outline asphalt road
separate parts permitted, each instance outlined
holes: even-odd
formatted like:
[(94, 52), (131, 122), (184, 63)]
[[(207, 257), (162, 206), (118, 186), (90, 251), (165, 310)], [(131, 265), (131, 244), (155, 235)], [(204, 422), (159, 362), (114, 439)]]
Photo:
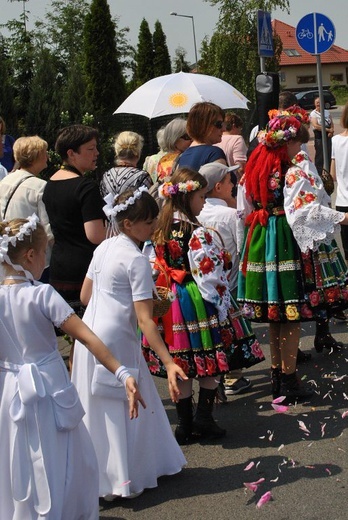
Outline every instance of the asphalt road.
[[(144, 492), (140, 497), (132, 500), (119, 499), (111, 504), (100, 500), (100, 519), (136, 520), (217, 519), (222, 520), (263, 519), (291, 520), (300, 519), (317, 520), (325, 518), (344, 520), (348, 519), (347, 506), (348, 463), (347, 454), (347, 434), (348, 416), (342, 419), (342, 413), (348, 409), (348, 347), (339, 353), (329, 353), (317, 354), (313, 348), (314, 325), (305, 323), (301, 342), (304, 350), (312, 352), (312, 361), (300, 366), (299, 374), (314, 386), (316, 393), (311, 403), (291, 407), (287, 413), (276, 413), (271, 406), (269, 391), (269, 355), (267, 326), (258, 325), (253, 328), (262, 343), (267, 360), (244, 373), (252, 380), (253, 386), (249, 394), (229, 397), (227, 404), (215, 406), (215, 416), (219, 423), (228, 430), (228, 435), (221, 442), (191, 445), (182, 448), (189, 464), (179, 475), (160, 478), (158, 487)], [(175, 409), (169, 400), (165, 382), (155, 377), (156, 382), (170, 421), (174, 429), (176, 417)], [(332, 330), (336, 338), (348, 343), (346, 323), (332, 321)], [(273, 498), (260, 509), (255, 508), (257, 502), (266, 491), (271, 492)], [(242, 483), (258, 481), (261, 477), (265, 479), (255, 493), (245, 488)], [(256, 463), (249, 471), (244, 470), (250, 462)], [(299, 421), (303, 422), (308, 432), (301, 430)]]

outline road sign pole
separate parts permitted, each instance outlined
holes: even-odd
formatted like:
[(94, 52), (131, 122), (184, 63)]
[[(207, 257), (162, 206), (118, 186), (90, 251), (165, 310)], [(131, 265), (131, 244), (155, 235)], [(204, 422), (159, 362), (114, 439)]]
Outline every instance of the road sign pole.
[[(322, 135), (323, 159), (323, 168), (329, 172), (329, 160), (332, 159), (328, 157), (328, 139), (326, 130), (325, 119), (325, 104), (323, 90), (323, 85), (321, 63), (321, 58), (319, 53), (316, 57), (317, 72), (318, 84), (319, 95), (320, 105), (321, 121)], [(317, 172), (320, 174), (322, 172)]]
[(260, 71), (261, 73), (265, 72), (265, 58), (262, 56), (260, 56)]
[(296, 28), (296, 39), (301, 48), (307, 52), (316, 56), (317, 72), (318, 85), (320, 105), (321, 119), (323, 155), (323, 168), (328, 171), (330, 163), (331, 157), (328, 157), (328, 139), (325, 122), (325, 106), (323, 90), (323, 86), (320, 54), (329, 50), (334, 43), (336, 31), (333, 22), (327, 17), (319, 13), (311, 13), (301, 18)]

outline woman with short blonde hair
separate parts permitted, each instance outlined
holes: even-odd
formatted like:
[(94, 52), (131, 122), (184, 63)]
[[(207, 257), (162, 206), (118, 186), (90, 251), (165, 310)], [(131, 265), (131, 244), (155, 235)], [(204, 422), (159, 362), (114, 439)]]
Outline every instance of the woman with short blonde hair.
[(7, 175), (0, 183), (0, 219), (5, 220), (10, 220), (16, 218), (26, 218), (34, 213), (39, 217), (40, 221), (44, 228), (49, 240), (49, 246), (47, 250), (46, 261), (46, 267), (50, 264), (51, 248), (54, 241), (45, 204), (43, 201), (43, 194), (47, 183), (43, 179), (39, 178), (39, 174), (47, 167), (47, 153), (48, 143), (38, 136), (31, 136), (29, 137), (22, 137), (16, 140), (13, 148), (19, 168)]
[(114, 145), (116, 156), (116, 164), (125, 160), (131, 160), (136, 158), (138, 162), (140, 157), (144, 143), (144, 138), (140, 135), (134, 132), (130, 131), (126, 131), (119, 133), (115, 140)]
[(48, 147), (48, 143), (37, 135), (35, 136), (25, 137), (21, 137), (16, 140), (13, 147), (13, 150), (15, 161), (19, 164), (20, 168), (27, 168), (33, 165), (37, 160), (40, 155), (47, 151)]
[(100, 185), (100, 190), (103, 197), (110, 193), (116, 196), (128, 189), (133, 188), (137, 188), (143, 185), (149, 188), (153, 183), (149, 173), (138, 168), (137, 165), (140, 158), (144, 142), (144, 138), (141, 135), (131, 131), (124, 131), (117, 135), (114, 143), (115, 155), (115, 166), (106, 172), (103, 176)]

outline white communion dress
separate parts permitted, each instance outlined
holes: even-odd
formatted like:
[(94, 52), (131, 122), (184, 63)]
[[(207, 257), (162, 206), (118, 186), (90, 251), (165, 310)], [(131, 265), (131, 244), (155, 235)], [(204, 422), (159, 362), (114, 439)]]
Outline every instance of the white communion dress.
[(93, 282), (92, 296), (85, 313), (83, 320), (104, 342), (123, 365), (140, 370), (138, 384), (147, 406), (144, 410), (139, 404), (139, 415), (137, 419), (129, 420), (128, 401), (117, 398), (98, 396), (91, 392), (91, 384), (96, 364), (93, 356), (79, 343), (75, 344), (72, 379), (76, 386), (86, 414), (83, 420), (91, 436), (97, 455), (99, 470), (99, 496), (112, 495), (126, 496), (157, 486), (157, 477), (179, 473), (186, 462), (184, 456), (174, 437), (165, 411), (141, 351), (141, 344), (137, 326), (137, 320), (133, 302), (152, 298), (152, 284), (151, 267), (147, 257), (142, 254), (136, 244), (123, 233), (118, 236), (105, 240), (96, 250), (87, 275)]
[(72, 309), (50, 285), (37, 283), (33, 285), (24, 279), (23, 283), (0, 286), (0, 456), (1, 463), (0, 480), (0, 518), (6, 520), (97, 520), (99, 516), (97, 461), (91, 440), (82, 420), (84, 412), (75, 388), (71, 383), (64, 363), (58, 351), (55, 332), (52, 324), (59, 326), (73, 313)]

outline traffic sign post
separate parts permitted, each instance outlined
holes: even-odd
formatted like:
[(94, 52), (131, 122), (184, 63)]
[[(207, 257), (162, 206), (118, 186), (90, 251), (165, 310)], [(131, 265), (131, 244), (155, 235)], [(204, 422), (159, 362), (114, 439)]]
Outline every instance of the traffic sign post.
[(258, 10), (257, 15), (257, 25), (258, 47), (258, 53), (260, 57), (260, 66), (261, 72), (264, 72), (264, 57), (274, 57), (273, 41), (273, 37), (271, 21), (271, 16), (270, 12)]
[(320, 54), (329, 50), (334, 43), (336, 34), (335, 28), (331, 20), (323, 14), (317, 13), (310, 13), (302, 18), (297, 25), (296, 30), (296, 38), (298, 43), (303, 50), (311, 54), (316, 55), (318, 85), (320, 104), (321, 115), (322, 137), (324, 169), (329, 171), (329, 161), (327, 143), (327, 134), (325, 128), (325, 109)]

